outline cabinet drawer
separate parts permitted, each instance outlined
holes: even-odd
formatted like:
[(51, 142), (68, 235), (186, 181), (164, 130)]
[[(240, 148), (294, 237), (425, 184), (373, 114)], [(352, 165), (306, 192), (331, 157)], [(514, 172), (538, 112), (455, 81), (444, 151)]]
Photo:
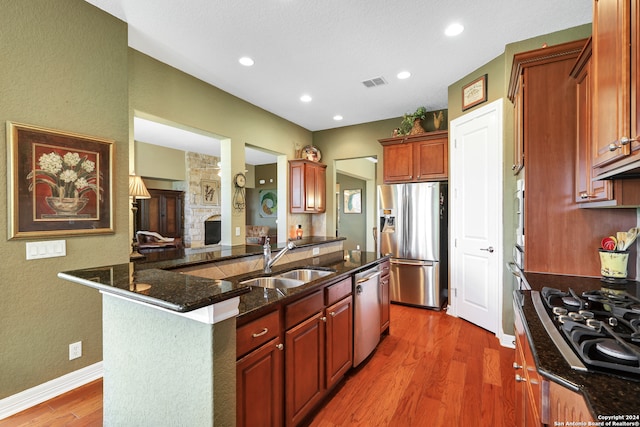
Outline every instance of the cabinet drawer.
[(326, 288), (326, 305), (330, 305), (348, 295), (352, 293), (352, 284), (351, 277), (345, 279)]
[(286, 306), (285, 311), (285, 327), (287, 329), (297, 324), (318, 312), (323, 310), (324, 306), (324, 302), (322, 290), (318, 290), (318, 291)]
[(237, 329), (237, 340), (236, 344), (237, 352), (237, 358), (245, 354), (279, 335), (280, 327), (279, 311), (275, 311), (242, 326)]

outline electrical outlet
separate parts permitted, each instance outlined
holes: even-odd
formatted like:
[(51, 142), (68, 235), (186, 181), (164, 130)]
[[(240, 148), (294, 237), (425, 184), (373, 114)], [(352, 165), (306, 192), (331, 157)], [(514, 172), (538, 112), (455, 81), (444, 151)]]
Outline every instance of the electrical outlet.
[(319, 255), (320, 251), (320, 249), (318, 248), (313, 248), (313, 251), (312, 252), (313, 256), (318, 255)]
[(240, 236), (240, 229), (241, 231), (240, 227), (236, 227), (235, 230), (235, 234), (236, 236)]
[(69, 345), (69, 360), (73, 360), (81, 357), (82, 355), (82, 343), (80, 340), (79, 342), (73, 343)]

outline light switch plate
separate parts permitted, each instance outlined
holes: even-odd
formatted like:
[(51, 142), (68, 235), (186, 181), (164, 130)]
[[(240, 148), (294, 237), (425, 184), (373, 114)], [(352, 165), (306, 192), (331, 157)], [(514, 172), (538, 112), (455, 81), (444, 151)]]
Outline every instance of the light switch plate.
[(320, 251), (320, 248), (313, 248), (312, 253), (315, 257), (315, 255), (319, 255)]
[(50, 240), (52, 241), (30, 242), (26, 243), (26, 259), (28, 260), (66, 256), (66, 240)]

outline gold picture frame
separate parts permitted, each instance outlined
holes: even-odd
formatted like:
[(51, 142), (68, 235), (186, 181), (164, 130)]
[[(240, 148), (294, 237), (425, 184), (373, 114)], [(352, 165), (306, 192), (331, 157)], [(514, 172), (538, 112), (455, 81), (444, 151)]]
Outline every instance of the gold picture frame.
[(8, 183), (9, 239), (114, 233), (113, 222), (113, 200), (112, 196), (113, 178), (114, 140), (107, 139), (12, 122), (7, 122), (8, 157), (9, 165)]
[(477, 105), (487, 101), (487, 73), (462, 87), (462, 112)]
[(202, 204), (207, 205), (220, 206), (220, 182), (213, 180), (201, 180), (201, 184)]

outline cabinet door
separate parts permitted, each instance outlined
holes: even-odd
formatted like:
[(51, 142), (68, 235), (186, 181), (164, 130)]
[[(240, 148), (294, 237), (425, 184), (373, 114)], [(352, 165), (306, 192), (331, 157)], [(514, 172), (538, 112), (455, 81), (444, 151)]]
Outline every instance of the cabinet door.
[(448, 176), (448, 137), (438, 139), (420, 142), (414, 142), (414, 175), (417, 181), (424, 181), (438, 179), (446, 179)]
[[(630, 118), (631, 65), (630, 30), (630, 0), (595, 0), (594, 5), (593, 34), (593, 62), (595, 82), (593, 117), (594, 121), (594, 151), (593, 167), (600, 167), (606, 166), (630, 154), (630, 143), (616, 150), (615, 145), (622, 137), (631, 137)], [(610, 144), (615, 144), (611, 150)]]
[(322, 213), (326, 211), (326, 170), (324, 167), (316, 166), (315, 187), (315, 213)]
[(381, 321), (380, 330), (381, 334), (388, 330), (390, 323), (390, 277), (387, 273), (387, 275), (382, 275), (380, 279), (380, 296), (381, 300), (380, 309), (381, 313), (380, 317)]
[(518, 77), (517, 89), (513, 100), (514, 108), (514, 158), (512, 168), (514, 175), (518, 175), (524, 166), (524, 144), (523, 140), (524, 136), (524, 112), (523, 108), (524, 96), (524, 75), (520, 74)]
[(565, 420), (578, 420), (586, 423), (590, 421), (595, 421), (582, 395), (565, 388), (560, 385), (553, 382), (549, 382), (549, 425), (556, 425)]
[[(592, 163), (592, 119), (591, 114), (592, 104), (591, 87), (592, 83), (591, 62), (587, 57), (581, 69), (575, 76), (576, 80), (577, 110), (577, 132), (576, 147), (577, 151), (576, 164), (576, 187), (575, 200), (579, 203), (589, 202), (612, 199), (611, 182), (604, 180), (592, 181), (593, 174)], [(584, 53), (588, 57), (592, 56), (589, 53)], [(589, 43), (586, 48), (590, 51)]]
[(286, 367), (285, 371), (286, 395), (285, 409), (287, 426), (293, 426), (298, 424), (322, 398), (325, 390), (324, 386), (325, 320), (321, 311), (307, 320), (286, 331), (285, 344), (286, 349), (285, 360)]
[(353, 312), (353, 301), (351, 295), (326, 308), (326, 389), (333, 387), (352, 366), (353, 326), (352, 314)]
[(305, 202), (304, 171), (304, 163), (290, 163), (290, 211), (293, 213), (303, 213), (305, 209), (304, 200)]
[(237, 361), (236, 396), (236, 425), (249, 427), (260, 426), (271, 426), (276, 427), (282, 425), (283, 405), (283, 362), (282, 345), (279, 338), (275, 338)]
[(403, 143), (387, 145), (383, 146), (384, 175), (384, 182), (387, 183), (412, 181), (413, 177), (413, 147), (411, 144)]
[(138, 215), (138, 230), (153, 231), (158, 233), (166, 237), (182, 237), (183, 233), (183, 193), (180, 191), (149, 189), (151, 199), (143, 199), (138, 201), (139, 206)]

